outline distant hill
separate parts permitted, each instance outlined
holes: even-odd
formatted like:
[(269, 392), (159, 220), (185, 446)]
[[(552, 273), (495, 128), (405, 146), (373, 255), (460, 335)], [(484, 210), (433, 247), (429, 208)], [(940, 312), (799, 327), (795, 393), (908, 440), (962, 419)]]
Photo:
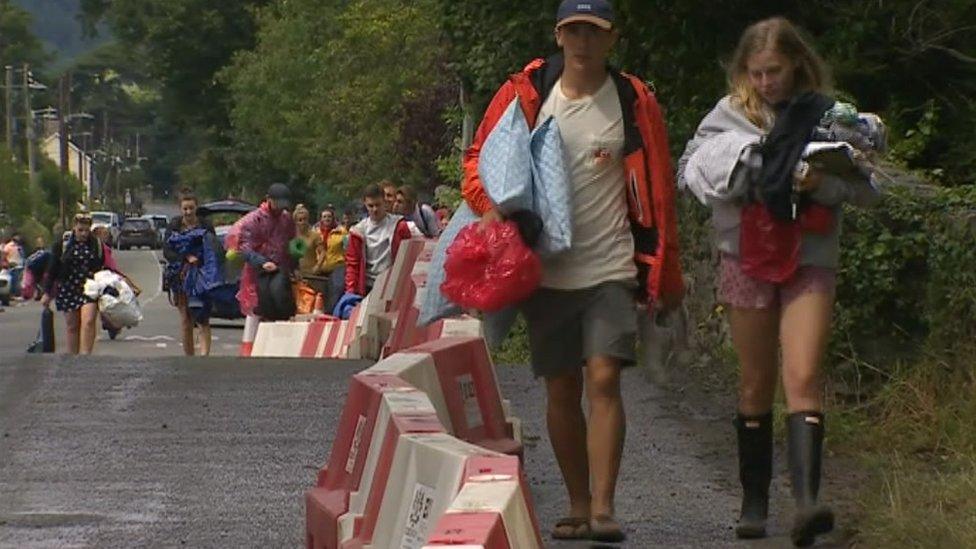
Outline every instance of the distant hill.
[(110, 40), (107, 30), (100, 30), (100, 35), (94, 40), (83, 38), (81, 26), (77, 18), (80, 11), (80, 0), (12, 0), (15, 4), (33, 15), (33, 31), (50, 51), (56, 55), (53, 65), (62, 66), (70, 64), (71, 60)]

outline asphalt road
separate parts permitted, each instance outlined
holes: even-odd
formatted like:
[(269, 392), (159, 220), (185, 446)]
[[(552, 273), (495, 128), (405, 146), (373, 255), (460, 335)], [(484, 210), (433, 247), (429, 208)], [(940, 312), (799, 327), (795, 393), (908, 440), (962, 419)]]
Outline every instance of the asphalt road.
[[(26, 355), (23, 351), (36, 332), (40, 309), (36, 303), (20, 303), (0, 314), (0, 547), (299, 547), (303, 545), (302, 495), (328, 454), (350, 374), (364, 367), (364, 363), (181, 357), (177, 314), (159, 291), (159, 273), (154, 251), (117, 252), (121, 267), (143, 287), (144, 322), (111, 342), (102, 330), (93, 357)], [(681, 379), (665, 390), (649, 384), (639, 370), (626, 371), (624, 387), (628, 432), (618, 494), (618, 514), (630, 536), (624, 547), (789, 547), (787, 534), (791, 509), (784, 456), (777, 454), (770, 539), (748, 544), (733, 541), (732, 527), (739, 507), (730, 401), (700, 391), (692, 379)], [(567, 503), (545, 428), (542, 389), (525, 367), (498, 367), (502, 392), (525, 423), (527, 473), (545, 538)], [(214, 354), (236, 355), (240, 329), (215, 329)], [(825, 496), (838, 492), (850, 478), (830, 473), (834, 461), (827, 460)], [(589, 547), (589, 543), (549, 543), (549, 547)]]

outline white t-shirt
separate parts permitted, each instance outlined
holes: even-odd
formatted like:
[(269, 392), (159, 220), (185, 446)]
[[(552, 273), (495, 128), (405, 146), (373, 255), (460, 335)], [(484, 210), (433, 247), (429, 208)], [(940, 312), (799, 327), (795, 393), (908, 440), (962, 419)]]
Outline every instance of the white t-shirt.
[(372, 286), (377, 276), (391, 267), (393, 262), (392, 249), (392, 241), (398, 222), (402, 217), (398, 215), (388, 214), (378, 223), (367, 217), (352, 228), (363, 237), (365, 248), (365, 269), (367, 286)]
[(567, 251), (543, 261), (542, 287), (557, 289), (582, 289), (610, 281), (635, 279), (637, 270), (634, 260), (634, 244), (629, 222), (625, 186), (625, 173), (623, 161), (624, 125), (620, 101), (613, 79), (608, 75), (606, 82), (594, 95), (574, 100), (568, 99), (562, 91), (560, 79), (541, 108), (538, 124), (553, 116), (562, 136), (567, 172), (572, 189), (573, 217), (572, 247)]

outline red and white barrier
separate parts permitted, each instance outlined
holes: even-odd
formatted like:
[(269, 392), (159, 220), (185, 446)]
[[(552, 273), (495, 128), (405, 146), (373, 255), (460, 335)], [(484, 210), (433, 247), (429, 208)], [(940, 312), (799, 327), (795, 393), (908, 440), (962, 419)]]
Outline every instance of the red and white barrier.
[(505, 463), (500, 460), (481, 460), (485, 463), (473, 463), (466, 475), (465, 482), (460, 491), (428, 537), (426, 548), (449, 546), (461, 546), (494, 549), (524, 548), (530, 549), (543, 547), (529, 489), (516, 457), (507, 457), (515, 463)]
[(339, 424), (328, 463), (319, 473), (316, 486), (305, 494), (307, 545), (310, 549), (336, 548), (344, 541), (352, 538), (366, 511), (368, 498), (378, 485), (380, 494), (384, 490), (395, 450), (401, 434), (443, 432), (443, 427), (437, 418), (432, 405), (426, 395), (394, 376), (354, 376)]
[(301, 351), (310, 323), (306, 322), (280, 321), (276, 322), (263, 322), (259, 324), (251, 356), (256, 357), (299, 358), (301, 355)]
[[(388, 272), (386, 283), (380, 290), (380, 297), (387, 305), (389, 311), (400, 311), (409, 306), (413, 303), (415, 290), (411, 278), (411, 274), (418, 259), (425, 249), (426, 240), (422, 238), (414, 238), (401, 242), (395, 260)], [(375, 292), (378, 286), (373, 286)]]
[(301, 358), (317, 358), (346, 359), (348, 354), (348, 346), (347, 333), (350, 325), (348, 321), (329, 318), (310, 322), (300, 353)]
[(361, 526), (354, 538), (340, 545), (343, 549), (403, 547), (412, 548), (422, 547), (435, 523), (454, 499), (465, 478), (464, 474), (473, 458), (505, 457), (487, 449), (464, 442), (444, 433), (410, 434), (400, 436), (392, 461), (387, 482), (380, 493), (375, 484)]
[(512, 424), (507, 420), (493, 366), (484, 340), (480, 338), (445, 338), (413, 347), (382, 360), (364, 372), (364, 374), (394, 374), (428, 394), (443, 424), (458, 438), (507, 454), (521, 454), (522, 446), (515, 436)]
[(244, 357), (250, 357), (253, 351), (254, 342), (256, 337), (260, 322), (259, 317), (252, 315), (247, 315), (245, 318), (245, 322), (242, 336), (242, 340), (239, 352), (239, 356)]
[(443, 319), (432, 323), (426, 327), (422, 335), (422, 340), (417, 344), (425, 342), (434, 341), (442, 338), (455, 337), (484, 337), (483, 324), (481, 320), (467, 315), (460, 315), (460, 316)]

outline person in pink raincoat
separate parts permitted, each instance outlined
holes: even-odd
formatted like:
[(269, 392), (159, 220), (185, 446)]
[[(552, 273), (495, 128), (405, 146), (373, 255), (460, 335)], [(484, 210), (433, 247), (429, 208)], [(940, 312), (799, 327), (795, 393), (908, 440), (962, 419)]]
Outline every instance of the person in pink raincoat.
[(257, 302), (257, 276), (260, 271), (273, 272), (280, 270), (290, 273), (294, 268), (294, 262), (288, 251), (289, 242), (296, 236), (296, 228), (289, 211), (292, 206), (290, 189), (283, 183), (275, 183), (270, 186), (265, 200), (260, 207), (244, 216), (237, 224), (239, 229), (237, 247), (245, 263), (237, 296), (241, 306), (242, 313), (248, 316), (253, 316)]

